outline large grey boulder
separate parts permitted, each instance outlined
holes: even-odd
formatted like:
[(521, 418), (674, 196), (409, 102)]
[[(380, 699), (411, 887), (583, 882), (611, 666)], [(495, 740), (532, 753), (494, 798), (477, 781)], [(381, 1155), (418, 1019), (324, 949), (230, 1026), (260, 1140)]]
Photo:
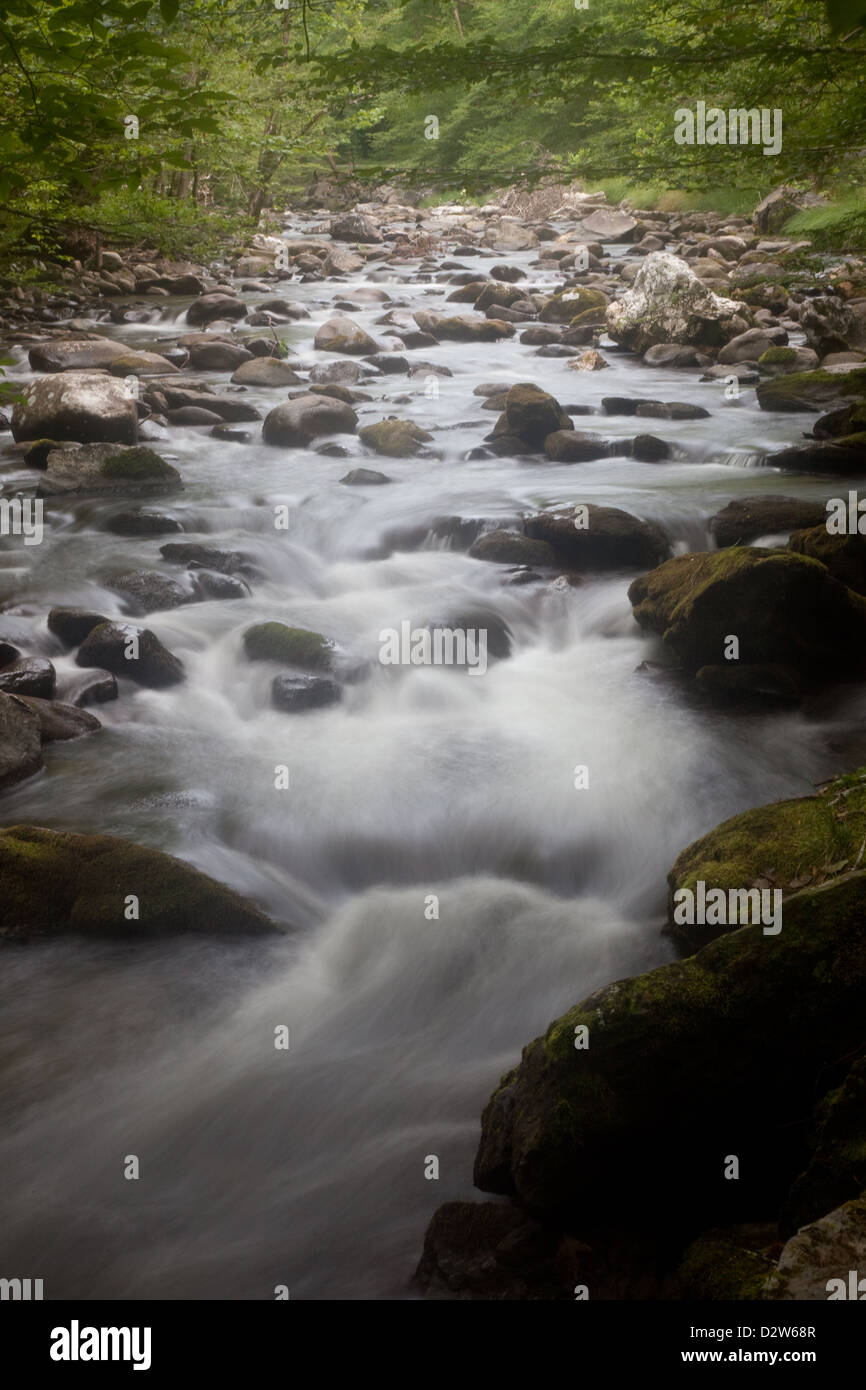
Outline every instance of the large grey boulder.
[(93, 372), (69, 370), (25, 384), (22, 388), (24, 399), (14, 405), (12, 420), (13, 437), (17, 441), (48, 439), (85, 443), (104, 442), (134, 444), (138, 436), (138, 416), (134, 397), (122, 380)]
[(266, 417), (263, 426), (263, 438), (266, 443), (283, 447), (303, 447), (316, 437), (334, 434), (354, 433), (359, 419), (351, 406), (333, 397), (310, 394), (305, 394), (274, 408)]
[(77, 448), (52, 450), (48, 455), (46, 471), (40, 480), (37, 491), (39, 497), (70, 495), (113, 495), (132, 496), (171, 493), (183, 489), (180, 473), (153, 450), (143, 446), (125, 447), (108, 444), (87, 444)]
[(129, 349), (114, 340), (102, 337), (95, 337), (89, 340), (74, 339), (53, 341), (32, 347), (28, 355), (31, 368), (35, 371), (52, 373), (75, 370), (110, 368), (113, 362), (129, 353)]
[(733, 337), (742, 324), (730, 325), (730, 321), (742, 310), (736, 301), (718, 296), (701, 282), (684, 260), (665, 252), (655, 252), (647, 256), (636, 277), (633, 287), (606, 310), (607, 329), (612, 339), (640, 354), (656, 344), (679, 344), (698, 347), (719, 346)]

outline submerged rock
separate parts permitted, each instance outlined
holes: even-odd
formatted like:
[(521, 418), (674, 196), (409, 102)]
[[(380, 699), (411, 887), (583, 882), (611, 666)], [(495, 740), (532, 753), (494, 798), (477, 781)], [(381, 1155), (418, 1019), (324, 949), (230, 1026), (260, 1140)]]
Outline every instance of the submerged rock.
[[(73, 834), (18, 824), (0, 832), (0, 867), (5, 889), (0, 898), (0, 937), (17, 940), (74, 933), (138, 938), (156, 934), (199, 933), (257, 935), (278, 931), (266, 915), (228, 888), (167, 854), (113, 836)], [(131, 896), (137, 899), (138, 918), (129, 918)]]
[(342, 696), (342, 690), (337, 682), (326, 677), (310, 676), (277, 675), (272, 682), (272, 703), (275, 708), (288, 713), (299, 713), (314, 709), (323, 708), (339, 702)]

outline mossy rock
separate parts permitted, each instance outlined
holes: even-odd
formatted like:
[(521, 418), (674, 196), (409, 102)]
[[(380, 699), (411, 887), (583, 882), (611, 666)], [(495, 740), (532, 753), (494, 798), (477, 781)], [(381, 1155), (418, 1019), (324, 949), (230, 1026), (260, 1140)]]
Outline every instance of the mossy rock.
[[(520, 1065), (505, 1076), (484, 1112), (474, 1183), (484, 1191), (513, 1195), (529, 1213), (553, 1219), (578, 1232), (607, 1209), (618, 1219), (653, 1220), (665, 1236), (691, 1240), (714, 1225), (727, 1227), (779, 1209), (809, 1150), (801, 1126), (804, 1094), (819, 1094), (834, 1085), (834, 1065), (863, 1045), (862, 999), (866, 980), (866, 943), (861, 926), (866, 905), (866, 872), (857, 872), (794, 895), (786, 903), (782, 932), (768, 937), (758, 925), (730, 932), (691, 957), (600, 989), (561, 1017), (524, 1050)], [(738, 1182), (724, 1181), (723, 1156), (738, 1153), (742, 1164)], [(576, 1048), (581, 1026), (587, 1028), (588, 1047)]]
[(789, 550), (807, 556), (822, 562), (833, 576), (860, 595), (866, 595), (866, 536), (858, 534), (830, 535), (825, 524), (794, 532), (789, 539)]
[(176, 478), (176, 470), (151, 449), (139, 446), (134, 446), (120, 450), (104, 459), (101, 466), (101, 471), (106, 478), (133, 481), (132, 482)]
[(379, 454), (388, 457), (400, 459), (413, 457), (422, 451), (424, 445), (433, 439), (432, 435), (413, 422), (397, 419), (386, 419), (364, 427), (359, 432), (359, 437), (363, 443)]
[(678, 1279), (683, 1299), (690, 1301), (760, 1301), (768, 1277), (775, 1268), (772, 1252), (777, 1242), (777, 1229), (774, 1223), (763, 1223), (707, 1232), (687, 1248), (678, 1270)]
[(243, 637), (246, 654), (249, 659), (274, 661), (312, 671), (331, 670), (333, 658), (333, 646), (322, 635), (302, 628), (291, 627), (279, 622), (272, 621), (257, 624), (245, 631)]
[(582, 327), (603, 328), (605, 324), (605, 307), (584, 309), (570, 320), (569, 327), (573, 329)]
[(628, 593), (639, 625), (660, 636), (666, 649), (685, 670), (693, 672), (727, 659), (726, 646), (731, 635), (738, 637), (740, 660), (745, 663), (789, 667), (805, 681), (817, 687), (833, 679), (854, 679), (866, 673), (866, 600), (835, 579), (819, 561), (789, 552), (737, 546), (722, 550), (675, 557), (633, 582)]
[[(608, 297), (603, 291), (588, 287), (580, 287), (567, 290), (548, 299), (543, 306), (539, 314), (539, 321), (543, 323), (560, 323), (573, 325), (578, 316), (582, 317), (589, 311), (593, 311), (598, 317), (598, 324), (604, 324), (604, 315), (609, 301)], [(585, 323), (591, 321), (584, 318)]]
[(795, 1182), (783, 1209), (780, 1225), (784, 1235), (792, 1235), (802, 1226), (817, 1220), (844, 1203), (861, 1195), (866, 1189), (866, 1059), (861, 1059), (851, 1068), (842, 1084), (823, 1098), (816, 1109), (814, 1147), (808, 1166)]
[(788, 364), (797, 360), (797, 349), (787, 346), (775, 345), (765, 351), (758, 359), (759, 366), (772, 366)]
[(703, 881), (708, 889), (748, 889), (756, 885), (782, 890), (783, 899), (807, 886), (822, 885), (858, 867), (858, 855), (866, 833), (866, 768), (831, 781), (814, 795), (780, 801), (746, 811), (727, 820), (683, 850), (668, 875), (670, 931), (692, 950), (729, 929), (716, 926), (684, 926), (673, 922), (673, 894), (680, 889), (694, 890), (698, 881)]
[(49, 439), (39, 439), (29, 444), (22, 454), (22, 461), (26, 467), (43, 469), (47, 466), (48, 456), (54, 450), (62, 449), (63, 443)]
[[(4, 886), (0, 901), (0, 937), (14, 940), (74, 933), (138, 937), (165, 933), (254, 934), (277, 932), (277, 928), (264, 914), (233, 891), (167, 854), (113, 836), (73, 834), (20, 824), (0, 831), (0, 872)], [(138, 898), (138, 920), (126, 919), (131, 896)]]
[(774, 377), (757, 385), (757, 397), (760, 407), (765, 410), (806, 412), (813, 411), (832, 403), (859, 402), (866, 396), (866, 366), (840, 372), (823, 369)]

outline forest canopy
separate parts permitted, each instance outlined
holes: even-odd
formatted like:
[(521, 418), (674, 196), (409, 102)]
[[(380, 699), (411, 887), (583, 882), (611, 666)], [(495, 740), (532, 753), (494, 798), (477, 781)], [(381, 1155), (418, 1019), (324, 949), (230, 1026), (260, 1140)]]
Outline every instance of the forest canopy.
[[(265, 207), (283, 205), (319, 179), (368, 184), (393, 180), (423, 196), (476, 196), (518, 180), (550, 176), (656, 190), (738, 191), (753, 201), (782, 181), (843, 194), (860, 186), (866, 137), (862, 75), (866, 55), (865, 0), (738, 0), (726, 4), (690, 0), (362, 0), (6, 0), (0, 26), (0, 81), (5, 118), (0, 133), (0, 193), (6, 241), (24, 236), (48, 244), (57, 221), (75, 219), (132, 237), (156, 223), (198, 227), (208, 209), (255, 220)], [(768, 157), (759, 145), (676, 144), (674, 112), (701, 102), (708, 107), (780, 110), (784, 135), (779, 153)]]

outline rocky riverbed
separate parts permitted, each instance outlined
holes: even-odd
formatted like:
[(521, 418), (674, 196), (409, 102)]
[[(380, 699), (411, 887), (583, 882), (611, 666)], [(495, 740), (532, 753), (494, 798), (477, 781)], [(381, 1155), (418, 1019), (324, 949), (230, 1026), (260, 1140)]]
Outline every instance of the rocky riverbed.
[[(536, 222), (486, 208), (361, 204), (348, 214), (298, 214), (215, 268), (107, 253), (58, 290), (0, 300), (0, 328), (17, 397), (0, 438), (5, 511), (0, 576), (0, 770), (7, 982), (5, 1167), (29, 1177), (1, 1199), (15, 1265), (34, 1269), (57, 1296), (268, 1298), (283, 1283), (298, 1297), (574, 1298), (826, 1297), (827, 1270), (862, 1250), (858, 936), (866, 830), (860, 810), (866, 585), (856, 492), (866, 473), (866, 269), (853, 256), (819, 256), (784, 234), (782, 199), (770, 197), (749, 219), (635, 212), (583, 194)], [(683, 929), (672, 896), (697, 884), (781, 893), (782, 931)], [(383, 633), (484, 632), (485, 671), (385, 661)], [(127, 1153), (142, 1157), (142, 1180), (122, 1180)]]

